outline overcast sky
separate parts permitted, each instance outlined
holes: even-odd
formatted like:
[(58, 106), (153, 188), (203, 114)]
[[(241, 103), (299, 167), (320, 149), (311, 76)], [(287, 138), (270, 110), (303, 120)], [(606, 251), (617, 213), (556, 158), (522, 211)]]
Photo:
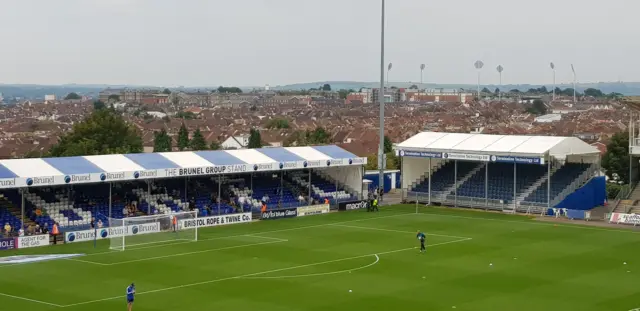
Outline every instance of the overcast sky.
[[(171, 86), (206, 86), (221, 85), (255, 86), (331, 80), (350, 81), (379, 81), (379, 62), (380, 0), (0, 0), (0, 83), (81, 84), (125, 84)], [(393, 81), (420, 81), (420, 63), (426, 63), (425, 82), (448, 83), (475, 83), (474, 60), (484, 60), (483, 83), (498, 83), (496, 65), (503, 64), (503, 79), (505, 83), (549, 83), (552, 77), (549, 61), (556, 62), (558, 82), (571, 82), (570, 64), (574, 62), (579, 82), (612, 81), (640, 81), (640, 20), (638, 16), (640, 2), (627, 0), (534, 0), (387, 0), (387, 61), (395, 64), (389, 78)]]

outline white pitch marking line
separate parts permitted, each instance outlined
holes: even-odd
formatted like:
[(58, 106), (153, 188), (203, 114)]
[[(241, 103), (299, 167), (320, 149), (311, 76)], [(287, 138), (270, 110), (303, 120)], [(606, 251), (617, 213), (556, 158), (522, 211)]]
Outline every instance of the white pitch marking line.
[[(335, 224), (331, 226), (358, 229), (368, 230), (381, 231), (389, 232), (402, 233), (416, 233), (416, 231), (406, 231), (390, 229), (378, 228), (369, 227), (353, 226), (347, 225)], [(460, 239), (466, 239), (469, 237), (464, 237), (458, 236), (448, 235), (429, 233), (424, 233), (427, 235), (433, 236), (446, 237)]]
[(92, 261), (88, 261), (75, 258), (67, 258), (63, 260), (78, 262), (90, 264), (102, 266), (109, 266), (110, 264), (101, 263)]
[[(199, 239), (198, 242), (205, 241), (209, 241), (242, 237), (254, 237), (274, 240), (279, 238), (266, 237), (258, 235), (265, 234), (283, 232), (313, 228), (331, 226), (331, 225), (347, 223), (365, 221), (369, 220), (410, 215), (415, 215), (415, 213), (402, 213), (398, 214), (375, 217), (371, 217), (346, 221), (324, 224), (305, 226), (283, 229), (250, 233), (219, 237), (215, 237), (203, 239)], [(169, 243), (161, 245), (152, 245), (144, 247), (136, 247), (126, 250), (128, 252), (146, 249), (182, 244), (193, 243), (193, 241)], [(121, 252), (119, 251), (107, 251), (105, 252), (101, 252), (86, 254), (84, 257), (94, 256), (106, 254), (111, 254)]]
[[(479, 217), (464, 216), (456, 215), (452, 215), (432, 213), (413, 213), (413, 215), (418, 214), (418, 215), (429, 216), (444, 217), (466, 219), (493, 221), (509, 223), (528, 224), (532, 225), (553, 226), (569, 228), (578, 229), (602, 231), (638, 234), (640, 231), (635, 231), (631, 229), (631, 226), (628, 230), (620, 229), (610, 229), (604, 228), (590, 227), (586, 225), (574, 224), (567, 224), (548, 222), (536, 221), (532, 221), (522, 220), (524, 221), (502, 219), (498, 219)], [(403, 216), (410, 214), (402, 214)]]
[(359, 267), (351, 269), (342, 270), (338, 271), (321, 273), (310, 274), (300, 275), (278, 276), (274, 276), (270, 277), (269, 276), (263, 277), (258, 276), (254, 277), (246, 277), (243, 279), (280, 279), (297, 278), (306, 277), (323, 276), (343, 273), (355, 271), (365, 269), (374, 265), (378, 263), (380, 259), (376, 253), (375, 256), (376, 260), (372, 263)]
[(276, 241), (271, 241), (255, 243), (239, 245), (219, 248), (203, 250), (199, 251), (187, 252), (182, 253), (151, 257), (133, 260), (123, 261), (112, 263), (107, 264), (87, 261), (82, 261), (84, 262), (106, 266), (111, 266), (125, 264), (130, 263), (147, 261), (168, 258), (190, 255), (219, 251), (240, 248), (261, 245), (279, 243), (286, 242), (289, 240), (274, 240)]
[[(167, 291), (183, 288), (209, 284), (230, 280), (240, 279), (272, 273), (285, 271), (320, 265), (368, 257), (376, 255), (381, 255), (394, 253), (417, 249), (419, 247), (410, 247), (391, 251), (374, 253), (372, 254), (362, 255), (339, 259), (302, 265), (265, 271), (236, 276), (205, 281), (181, 285), (137, 293), (137, 295), (141, 295)], [(62, 306), (63, 307), (70, 307), (95, 303), (98, 302), (108, 301), (118, 299), (122, 299), (122, 295), (121, 296), (113, 297), (71, 304)], [(429, 247), (467, 241), (472, 239), (470, 238), (469, 238), (426, 245)]]
[(66, 307), (61, 305), (47, 302), (33, 299), (17, 296), (1, 293), (0, 292), (0, 296), (8, 297), (11, 298), (19, 300), (27, 301), (35, 303), (47, 305), (57, 307)]

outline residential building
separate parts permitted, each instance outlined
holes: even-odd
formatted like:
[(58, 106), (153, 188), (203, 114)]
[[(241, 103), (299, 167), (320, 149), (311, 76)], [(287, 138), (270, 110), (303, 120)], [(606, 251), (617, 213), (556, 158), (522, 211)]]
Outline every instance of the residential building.
[(249, 143), (249, 135), (240, 135), (238, 136), (229, 136), (221, 145), (222, 149), (242, 149), (247, 148), (247, 147)]

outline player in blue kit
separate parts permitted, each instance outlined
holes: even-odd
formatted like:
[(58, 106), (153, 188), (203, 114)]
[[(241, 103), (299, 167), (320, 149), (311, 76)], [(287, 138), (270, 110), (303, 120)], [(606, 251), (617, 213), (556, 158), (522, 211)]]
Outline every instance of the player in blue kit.
[(135, 289), (135, 285), (133, 282), (131, 285), (127, 287), (126, 293), (127, 299), (128, 311), (132, 311), (133, 302), (134, 302)]
[(421, 254), (422, 252), (426, 252), (426, 249), (425, 244), (426, 238), (425, 234), (418, 230), (417, 234), (417, 238), (420, 242), (421, 246), (420, 250)]

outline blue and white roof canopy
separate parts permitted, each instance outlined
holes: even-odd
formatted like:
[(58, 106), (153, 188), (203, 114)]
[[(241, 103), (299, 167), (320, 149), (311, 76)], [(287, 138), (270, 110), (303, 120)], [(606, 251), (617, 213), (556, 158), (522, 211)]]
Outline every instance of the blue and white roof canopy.
[(399, 155), (405, 157), (439, 158), (443, 159), (494, 162), (504, 162), (528, 164), (544, 164), (546, 159), (550, 158), (563, 159), (570, 155), (599, 155), (598, 149), (575, 137), (541, 136), (497, 135), (458, 133), (422, 132), (393, 147)]
[(366, 164), (367, 159), (359, 157), (336, 146), (328, 146), (275, 148), (211, 151), (121, 154), (75, 157), (24, 159), (0, 160), (0, 188), (15, 188), (35, 186), (49, 186), (73, 184), (177, 177), (192, 176), (201, 176), (253, 172), (262, 172), (311, 168), (322, 168), (336, 166), (357, 166)]

